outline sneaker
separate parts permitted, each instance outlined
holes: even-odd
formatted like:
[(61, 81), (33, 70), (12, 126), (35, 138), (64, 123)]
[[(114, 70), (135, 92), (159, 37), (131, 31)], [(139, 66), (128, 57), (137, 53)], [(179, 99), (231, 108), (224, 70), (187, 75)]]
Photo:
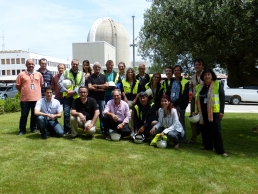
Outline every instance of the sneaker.
[(36, 128), (35, 130), (32, 130), (29, 132), (33, 133), (37, 133), (37, 132)]
[(21, 136), (25, 134), (24, 132), (19, 132), (18, 136)]

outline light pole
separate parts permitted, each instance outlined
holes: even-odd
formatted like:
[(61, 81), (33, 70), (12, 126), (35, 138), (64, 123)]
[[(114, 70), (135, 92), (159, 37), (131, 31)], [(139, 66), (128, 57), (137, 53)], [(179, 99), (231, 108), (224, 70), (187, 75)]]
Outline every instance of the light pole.
[(136, 16), (132, 16), (133, 20), (133, 44), (130, 44), (130, 47), (133, 47), (133, 68), (135, 68), (135, 47), (138, 45), (135, 44), (134, 31), (134, 17)]

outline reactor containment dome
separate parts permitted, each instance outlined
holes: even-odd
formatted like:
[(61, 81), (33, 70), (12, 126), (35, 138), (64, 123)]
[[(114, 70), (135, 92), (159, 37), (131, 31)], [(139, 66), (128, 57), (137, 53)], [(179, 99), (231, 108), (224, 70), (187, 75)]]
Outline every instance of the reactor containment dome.
[(104, 41), (110, 44), (116, 48), (116, 63), (118, 63), (113, 65), (117, 66), (119, 62), (123, 61), (128, 67), (130, 64), (130, 44), (129, 35), (127, 31), (123, 25), (115, 21), (108, 17), (104, 17), (95, 21), (91, 28), (91, 29), (88, 34), (87, 41), (88, 42)]

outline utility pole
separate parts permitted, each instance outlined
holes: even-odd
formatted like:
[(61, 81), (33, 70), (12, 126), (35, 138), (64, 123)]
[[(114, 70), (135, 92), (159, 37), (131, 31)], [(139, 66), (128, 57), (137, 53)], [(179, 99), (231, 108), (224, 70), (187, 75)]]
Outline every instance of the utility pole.
[(4, 38), (4, 34), (3, 23), (2, 25), (2, 34), (3, 32), (2, 39), (3, 39), (2, 50), (3, 52), (5, 49), (5, 45)]
[(134, 17), (136, 16), (132, 16), (133, 22), (133, 44), (130, 44), (131, 47), (133, 47), (133, 68), (135, 68), (135, 47), (138, 45), (135, 44), (134, 31)]

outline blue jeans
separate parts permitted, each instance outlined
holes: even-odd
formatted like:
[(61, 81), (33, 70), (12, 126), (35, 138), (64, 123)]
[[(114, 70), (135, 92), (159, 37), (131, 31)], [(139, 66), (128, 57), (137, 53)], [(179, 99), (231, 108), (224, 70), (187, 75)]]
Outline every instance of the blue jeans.
[(108, 101), (113, 99), (113, 96), (111, 95), (109, 96), (105, 96), (105, 103), (109, 102)]
[(103, 114), (105, 107), (105, 101), (103, 100), (104, 101), (100, 100), (96, 100), (97, 104), (98, 104), (100, 113), (99, 117), (100, 125), (100, 129), (103, 135), (105, 131), (104, 132), (104, 127), (102, 119), (103, 119)]
[(70, 111), (72, 104), (73, 101), (73, 97), (64, 97), (63, 100), (64, 120), (64, 129), (65, 133), (67, 132), (71, 132), (70, 119)]
[(20, 102), (21, 110), (21, 114), (19, 126), (19, 132), (26, 133), (26, 128), (27, 120), (29, 113), (30, 109), (31, 110), (30, 125), (30, 130), (31, 132), (35, 130), (36, 130), (36, 121), (37, 117), (34, 114), (34, 110), (36, 103), (36, 101), (27, 101), (25, 102)]
[(46, 139), (47, 135), (46, 128), (50, 134), (54, 136), (60, 137), (64, 135), (64, 131), (62, 127), (57, 120), (58, 119), (52, 120), (48, 120), (47, 117), (42, 116), (38, 116), (37, 120), (37, 124), (39, 131), (40, 129), (42, 139)]

